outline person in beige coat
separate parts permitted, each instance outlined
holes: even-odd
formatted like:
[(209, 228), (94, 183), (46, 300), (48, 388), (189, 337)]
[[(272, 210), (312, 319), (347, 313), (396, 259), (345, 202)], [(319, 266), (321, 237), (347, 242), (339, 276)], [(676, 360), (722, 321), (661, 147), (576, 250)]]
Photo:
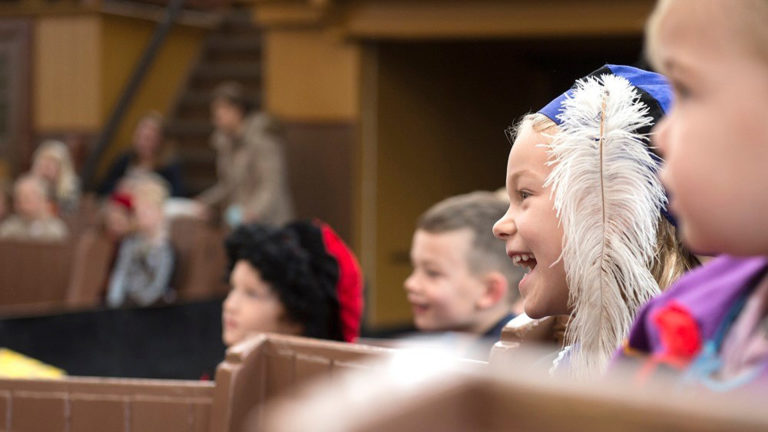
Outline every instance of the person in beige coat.
[(208, 213), (215, 210), (221, 211), (222, 218), (231, 228), (250, 221), (276, 225), (281, 225), (292, 219), (293, 215), (291, 199), (287, 184), (284, 152), (273, 121), (266, 113), (253, 111), (253, 107), (241, 85), (229, 82), (220, 85), (215, 89), (211, 110), (215, 129), (210, 142), (217, 152), (217, 183), (199, 196), (197, 200), (208, 209)]

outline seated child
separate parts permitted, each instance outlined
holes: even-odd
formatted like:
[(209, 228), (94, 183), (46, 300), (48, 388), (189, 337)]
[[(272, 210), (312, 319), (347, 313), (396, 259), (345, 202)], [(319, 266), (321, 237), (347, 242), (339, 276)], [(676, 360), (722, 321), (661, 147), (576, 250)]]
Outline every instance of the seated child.
[(505, 255), (503, 245), (494, 239), (492, 231), (493, 223), (503, 215), (506, 209), (506, 203), (491, 192), (476, 192), (449, 198), (436, 204), (423, 214), (418, 221), (411, 248), (412, 273), (403, 284), (413, 311), (415, 326), (421, 331), (441, 331), (460, 332), (481, 337), (466, 355), (486, 358), (492, 345), (500, 338), (501, 329), (512, 318), (511, 307), (518, 296), (516, 286), (523, 274)]
[(555, 361), (554, 367), (576, 377), (590, 377), (603, 372), (612, 353), (621, 343), (638, 308), (697, 261), (677, 243), (672, 221), (665, 209), (665, 193), (657, 174), (659, 159), (648, 146), (647, 132), (669, 107), (671, 92), (665, 79), (657, 74), (626, 66), (606, 65), (577, 82), (572, 88), (535, 114), (526, 116), (518, 126), (507, 167), (507, 187), (510, 203), (507, 214), (495, 224), (494, 233), (506, 243), (506, 250), (512, 261), (529, 270), (519, 285), (526, 314), (532, 318), (560, 315), (570, 315), (565, 332), (565, 346)]
[(48, 189), (45, 180), (31, 174), (26, 174), (18, 179), (14, 184), (13, 197), (15, 213), (0, 224), (0, 238), (8, 238), (26, 240), (58, 241), (66, 239), (68, 235), (68, 230), (64, 222), (55, 216), (52, 210), (52, 204), (48, 198)]
[(77, 209), (80, 196), (80, 183), (73, 166), (69, 149), (65, 143), (54, 140), (48, 140), (40, 144), (34, 154), (31, 172), (48, 182), (49, 187), (52, 192), (54, 201), (60, 213), (71, 213)]
[(676, 0), (659, 2), (649, 21), (646, 43), (652, 63), (669, 76), (676, 94), (676, 103), (668, 116), (657, 128), (654, 139), (665, 159), (662, 180), (671, 193), (672, 208), (680, 223), (682, 239), (688, 247), (698, 252), (724, 254), (684, 276), (666, 292), (651, 301), (639, 313), (620, 358), (638, 357), (645, 361), (644, 374), (650, 374), (661, 364), (667, 370), (683, 369), (683, 382), (716, 390), (753, 389), (764, 391), (768, 367), (768, 214), (766, 162), (768, 158), (768, 125), (764, 107), (768, 94), (768, 2), (744, 0), (721, 2), (711, 1)]
[(148, 173), (136, 177), (132, 180), (130, 190), (135, 217), (135, 233), (126, 237), (120, 245), (115, 266), (110, 279), (107, 295), (107, 306), (114, 307), (131, 305), (148, 306), (170, 296), (170, 284), (174, 266), (174, 254), (168, 235), (168, 229), (163, 211), (164, 205), (169, 193), (167, 183), (157, 175)]
[(361, 271), (354, 255), (333, 230), (327, 225), (318, 221), (298, 221), (279, 228), (254, 223), (241, 225), (228, 236), (225, 242), (229, 262), (231, 290), (222, 306), (223, 341), (228, 347), (238, 343), (251, 334), (264, 332), (277, 333), (352, 342), (359, 336), (363, 303), (363, 284)]
[(107, 293), (111, 270), (114, 266), (120, 244), (125, 237), (133, 232), (134, 221), (133, 200), (130, 194), (115, 192), (106, 200), (101, 205), (98, 223), (94, 226), (87, 228), (79, 237), (74, 253), (70, 286), (68, 293), (68, 300), (74, 304), (97, 306), (104, 303)]

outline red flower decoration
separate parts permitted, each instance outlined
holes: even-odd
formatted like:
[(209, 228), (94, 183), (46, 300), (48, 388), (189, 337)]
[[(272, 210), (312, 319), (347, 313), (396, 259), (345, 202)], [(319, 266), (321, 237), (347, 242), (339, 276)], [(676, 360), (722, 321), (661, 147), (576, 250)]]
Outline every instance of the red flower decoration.
[(644, 384), (655, 371), (661, 363), (681, 369), (686, 368), (702, 348), (702, 340), (698, 324), (685, 306), (673, 301), (662, 308), (653, 313), (651, 318), (653, 323), (658, 329), (663, 349), (661, 352), (655, 353), (647, 360), (635, 378), (638, 384)]
[(702, 339), (698, 325), (686, 307), (676, 302), (671, 302), (653, 314), (652, 319), (659, 331), (663, 351), (655, 356), (659, 360), (681, 368), (687, 366), (700, 351), (702, 344)]

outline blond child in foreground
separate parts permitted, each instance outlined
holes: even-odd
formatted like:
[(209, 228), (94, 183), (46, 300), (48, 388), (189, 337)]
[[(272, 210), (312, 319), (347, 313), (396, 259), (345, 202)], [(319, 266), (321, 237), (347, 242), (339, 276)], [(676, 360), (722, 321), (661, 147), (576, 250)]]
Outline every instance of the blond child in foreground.
[(768, 158), (768, 124), (765, 107), (768, 91), (768, 3), (763, 0), (674, 0), (659, 2), (648, 24), (647, 50), (654, 65), (669, 77), (676, 95), (676, 104), (664, 121), (658, 126), (654, 141), (667, 161), (660, 177), (671, 193), (671, 206), (680, 223), (683, 242), (698, 253), (725, 254), (687, 275), (662, 295), (654, 299), (640, 312), (620, 358), (640, 358), (643, 363), (640, 376), (649, 376), (660, 367), (684, 370), (684, 382), (719, 390), (761, 386), (768, 377), (768, 277), (768, 176), (765, 171)]

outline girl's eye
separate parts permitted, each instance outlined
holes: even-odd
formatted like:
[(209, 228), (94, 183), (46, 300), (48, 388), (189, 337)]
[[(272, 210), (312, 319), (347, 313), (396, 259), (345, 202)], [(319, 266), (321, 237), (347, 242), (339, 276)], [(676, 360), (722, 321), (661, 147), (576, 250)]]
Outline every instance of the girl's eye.
[(527, 191), (523, 190), (519, 191), (518, 192), (519, 197), (522, 201), (531, 196), (531, 193)]

